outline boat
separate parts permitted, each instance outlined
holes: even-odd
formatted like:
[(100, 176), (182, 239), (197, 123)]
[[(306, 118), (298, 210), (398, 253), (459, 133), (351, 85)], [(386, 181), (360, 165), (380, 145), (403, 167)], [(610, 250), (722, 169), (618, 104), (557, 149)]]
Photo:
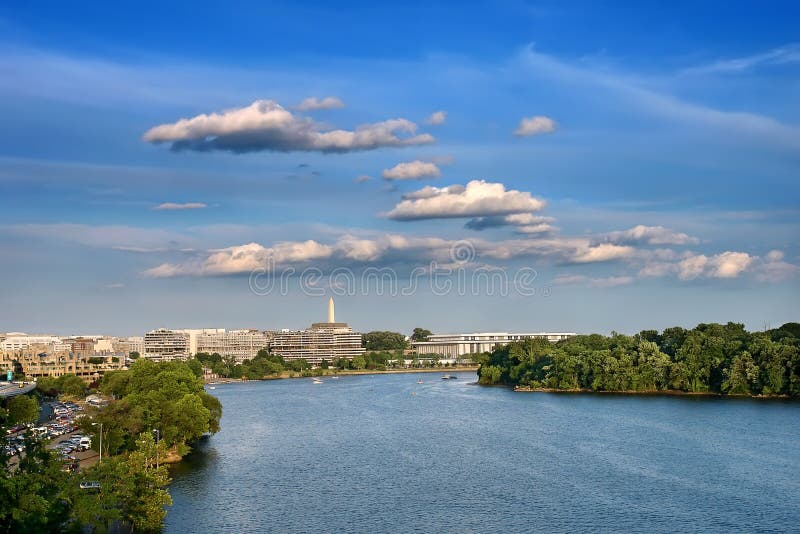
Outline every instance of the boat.
[(441, 377), (443, 380), (450, 379), (456, 379), (459, 377), (452, 375), (444, 375)]
[(420, 384), (424, 383), (423, 382), (423, 380), (422, 379), (418, 379), (417, 383)]
[(312, 378), (312, 383), (315, 384), (322, 384), (323, 382), (323, 381), (317, 378)]
[(209, 387), (210, 390), (214, 390), (216, 389), (215, 386), (212, 385), (210, 386)]

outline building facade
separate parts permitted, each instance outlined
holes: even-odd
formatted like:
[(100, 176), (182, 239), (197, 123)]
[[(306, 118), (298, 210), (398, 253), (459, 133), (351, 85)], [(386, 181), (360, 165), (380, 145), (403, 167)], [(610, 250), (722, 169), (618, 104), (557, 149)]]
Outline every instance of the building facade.
[(554, 332), (538, 332), (534, 333), (480, 333), (458, 334), (435, 334), (428, 337), (427, 341), (421, 342), (412, 342), (419, 356), (430, 355), (436, 355), (448, 358), (457, 358), (464, 355), (491, 351), (498, 346), (525, 339), (539, 338), (554, 342), (577, 335), (576, 333)]
[(314, 366), (319, 366), (324, 360), (330, 363), (335, 359), (351, 359), (356, 356), (362, 355), (366, 352), (362, 345), (362, 334), (353, 331), (346, 323), (335, 323), (334, 306), (333, 299), (330, 299), (328, 305), (328, 321), (323, 323), (313, 323), (309, 329), (303, 330), (284, 330), (274, 333), (270, 342), (270, 349), (273, 354), (279, 355), (286, 360), (295, 360), (304, 359)]
[(270, 336), (263, 331), (250, 329), (228, 331), (221, 329), (213, 331), (204, 330), (196, 334), (192, 343), (194, 351), (192, 355), (202, 351), (210, 354), (217, 353), (224, 357), (232, 358), (238, 363), (255, 358), (258, 352), (269, 347)]
[(143, 357), (157, 361), (187, 360), (190, 356), (189, 334), (179, 331), (164, 329), (163, 328), (147, 332), (144, 337), (144, 348)]

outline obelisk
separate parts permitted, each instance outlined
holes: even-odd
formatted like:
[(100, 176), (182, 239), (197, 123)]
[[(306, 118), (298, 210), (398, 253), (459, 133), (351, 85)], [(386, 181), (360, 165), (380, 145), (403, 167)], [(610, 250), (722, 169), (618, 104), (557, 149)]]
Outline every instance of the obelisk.
[(335, 312), (334, 301), (332, 297), (329, 299), (328, 308), (328, 323), (335, 323)]

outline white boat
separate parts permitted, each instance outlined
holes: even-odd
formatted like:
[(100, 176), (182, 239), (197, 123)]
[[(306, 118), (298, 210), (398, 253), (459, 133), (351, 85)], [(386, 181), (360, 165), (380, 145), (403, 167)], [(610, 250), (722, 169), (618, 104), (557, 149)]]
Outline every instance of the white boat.
[(312, 383), (315, 384), (322, 384), (323, 382), (323, 381), (317, 378), (312, 378)]
[(211, 390), (215, 390), (216, 389), (215, 386), (209, 386), (210, 391)]

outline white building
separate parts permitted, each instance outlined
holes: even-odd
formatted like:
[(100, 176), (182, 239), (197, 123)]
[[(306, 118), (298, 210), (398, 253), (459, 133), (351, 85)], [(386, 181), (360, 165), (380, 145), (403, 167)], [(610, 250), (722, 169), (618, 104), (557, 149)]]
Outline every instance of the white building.
[(255, 358), (260, 350), (268, 348), (270, 337), (263, 331), (250, 329), (226, 331), (222, 329), (204, 330), (190, 336), (192, 354), (203, 352), (211, 354), (217, 353), (224, 357), (232, 357), (238, 363)]
[(287, 360), (293, 360), (304, 359), (314, 366), (318, 366), (324, 360), (330, 363), (335, 359), (344, 358), (349, 359), (365, 353), (361, 340), (361, 334), (353, 331), (346, 323), (335, 323), (334, 306), (333, 299), (330, 299), (328, 305), (328, 322), (312, 324), (310, 328), (305, 330), (282, 330), (274, 334), (270, 342), (270, 349), (273, 354), (277, 354)]
[(541, 338), (553, 342), (559, 341), (576, 335), (576, 333), (554, 332), (538, 332), (534, 333), (480, 333), (458, 334), (436, 334), (429, 336), (427, 341), (421, 342), (412, 342), (419, 356), (430, 355), (438, 355), (448, 358), (456, 358), (468, 354), (487, 352), (491, 351), (498, 346), (507, 344), (513, 341), (518, 341), (531, 338)]
[(144, 337), (144, 348), (143, 357), (159, 361), (180, 360), (185, 360), (190, 357), (189, 344), (189, 334), (179, 331), (164, 329), (163, 328), (148, 332)]
[(27, 349), (32, 345), (59, 345), (63, 343), (60, 337), (49, 335), (30, 335), (20, 332), (10, 332), (5, 335), (5, 339), (0, 344), (0, 351), (5, 352), (15, 352)]

